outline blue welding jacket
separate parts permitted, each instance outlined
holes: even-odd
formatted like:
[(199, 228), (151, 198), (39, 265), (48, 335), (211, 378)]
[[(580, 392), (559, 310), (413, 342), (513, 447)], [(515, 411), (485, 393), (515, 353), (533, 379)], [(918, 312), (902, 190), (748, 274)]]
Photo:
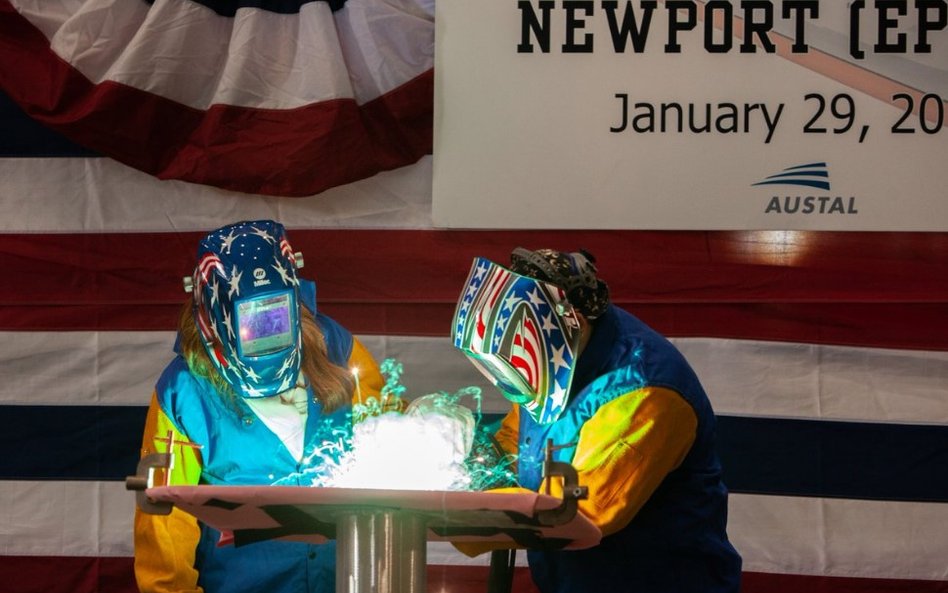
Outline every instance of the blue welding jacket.
[[(601, 406), (650, 385), (675, 391), (692, 407), (698, 420), (695, 441), (679, 467), (667, 475), (645, 504), (625, 527), (603, 538), (599, 545), (582, 551), (529, 550), (528, 557), (533, 578), (543, 593), (582, 593), (596, 591), (640, 593), (737, 593), (741, 579), (741, 559), (726, 536), (727, 491), (721, 479), (721, 468), (714, 446), (714, 413), (699, 380), (677, 349), (665, 338), (628, 313), (612, 305), (596, 322), (596, 329), (578, 361), (567, 409), (554, 424), (537, 425), (528, 414), (520, 414), (518, 471), (521, 485), (536, 490), (541, 486), (544, 447), (548, 438), (558, 445), (578, 442), (580, 433)], [(576, 446), (555, 451), (554, 460), (572, 462)]]

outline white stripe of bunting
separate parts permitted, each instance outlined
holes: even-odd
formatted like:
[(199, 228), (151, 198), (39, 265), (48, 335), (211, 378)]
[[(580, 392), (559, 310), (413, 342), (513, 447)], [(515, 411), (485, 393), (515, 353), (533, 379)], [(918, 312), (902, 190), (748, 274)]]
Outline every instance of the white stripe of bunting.
[[(689, 359), (701, 379), (718, 414), (794, 418), (845, 420), (888, 423), (948, 424), (948, 410), (944, 404), (944, 386), (948, 384), (948, 352), (937, 352), (843, 347), (751, 341), (684, 338), (673, 340)], [(174, 332), (74, 332), (0, 332), (0, 404), (43, 405), (146, 405), (157, 377), (173, 355)], [(505, 413), (508, 404), (447, 338), (366, 335), (358, 337), (379, 361), (392, 357), (404, 365), (403, 381), (408, 399), (438, 391), (452, 392), (471, 385), (483, 388), (483, 412)]]
[(181, 181), (162, 181), (107, 158), (0, 158), (0, 177), (3, 181), (4, 216), (0, 218), (0, 232), (14, 233), (35, 232), (141, 232), (206, 231), (237, 220), (275, 219), (289, 228), (382, 228), (431, 229), (431, 159), (429, 155), (416, 163), (349, 184), (333, 188), (312, 197), (287, 199), (237, 193)]

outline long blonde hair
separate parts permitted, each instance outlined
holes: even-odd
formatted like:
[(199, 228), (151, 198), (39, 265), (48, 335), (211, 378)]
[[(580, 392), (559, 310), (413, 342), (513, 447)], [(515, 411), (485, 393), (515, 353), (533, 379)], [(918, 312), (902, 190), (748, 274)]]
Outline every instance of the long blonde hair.
[[(329, 359), (325, 339), (312, 313), (304, 306), (300, 306), (300, 317), (302, 332), (301, 372), (313, 390), (316, 398), (327, 413), (336, 410), (346, 402), (353, 386), (350, 373), (345, 369), (333, 363)], [(223, 397), (235, 404), (237, 395), (232, 387), (221, 375), (211, 361), (198, 331), (193, 315), (193, 303), (189, 298), (182, 307), (178, 328), (182, 354), (192, 374), (206, 378)]]

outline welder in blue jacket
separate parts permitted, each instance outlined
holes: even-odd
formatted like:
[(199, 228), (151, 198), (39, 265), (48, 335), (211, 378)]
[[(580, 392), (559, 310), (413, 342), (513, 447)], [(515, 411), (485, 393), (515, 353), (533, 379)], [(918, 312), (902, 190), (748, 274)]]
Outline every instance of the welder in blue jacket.
[[(542, 468), (547, 440), (558, 446), (553, 459), (574, 465), (581, 485), (588, 487), (588, 498), (579, 502), (579, 510), (603, 531), (602, 543), (586, 550), (528, 550), (528, 560), (534, 581), (543, 593), (734, 593), (740, 590), (741, 558), (726, 536), (727, 495), (714, 445), (715, 417), (699, 380), (682, 355), (670, 342), (632, 315), (610, 304), (607, 285), (599, 278), (591, 254), (519, 249), (513, 250), (509, 269), (478, 257), (459, 300), (454, 320), (454, 342), (513, 404), (496, 435), (501, 446), (516, 458), (520, 486), (561, 496), (563, 487), (558, 479), (543, 479)], [(460, 546), (468, 554), (486, 550)]]
[[(323, 469), (322, 445), (352, 430), (350, 413), (355, 390), (349, 369), (358, 368), (360, 385), (359, 398), (377, 397), (383, 381), (373, 357), (346, 329), (316, 310), (315, 285), (296, 276), (302, 262), (290, 245), (283, 225), (265, 220), (236, 223), (211, 232), (200, 241), (189, 297), (182, 311), (175, 350), (177, 354), (158, 379), (146, 421), (141, 455), (167, 452), (169, 432), (174, 442), (175, 463), (170, 478), (171, 485), (312, 485)], [(142, 593), (219, 593), (261, 591), (272, 593), (330, 593), (335, 591), (335, 543), (317, 544), (266, 541), (244, 546), (218, 546), (220, 533), (176, 508), (168, 516), (135, 513), (135, 574)]]

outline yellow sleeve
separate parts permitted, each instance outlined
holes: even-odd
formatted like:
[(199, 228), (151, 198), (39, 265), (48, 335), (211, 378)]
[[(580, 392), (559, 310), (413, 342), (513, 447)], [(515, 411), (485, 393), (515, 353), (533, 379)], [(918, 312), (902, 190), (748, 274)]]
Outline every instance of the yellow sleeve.
[(495, 434), (495, 438), (497, 442), (506, 453), (515, 456), (518, 454), (519, 432), (519, 405), (515, 404), (503, 419), (500, 426)]
[(382, 412), (395, 411), (403, 411), (407, 404), (401, 397), (390, 397), (381, 402), (381, 391), (385, 383), (377, 363), (372, 355), (357, 338), (353, 337), (352, 351), (348, 362), (350, 369), (358, 369), (357, 383), (353, 390), (352, 399), (352, 404), (364, 403), (373, 398), (380, 400)]
[[(572, 464), (577, 471), (580, 485), (588, 486), (588, 498), (579, 502), (580, 511), (608, 536), (627, 525), (652, 494), (667, 474), (679, 466), (690, 449), (696, 436), (697, 418), (691, 406), (676, 392), (659, 387), (648, 387), (625, 394), (601, 407), (581, 429)], [(550, 494), (562, 497), (561, 479), (550, 479)], [(546, 479), (539, 491), (545, 493)]]
[[(201, 535), (196, 518), (176, 508), (168, 515), (153, 515), (145, 513), (136, 508), (134, 524), (134, 540), (135, 548), (134, 569), (140, 593), (199, 593), (203, 590), (197, 585), (198, 574), (194, 567), (196, 545)], [(180, 432), (158, 405), (157, 397), (153, 394), (146, 420), (142, 448), (142, 457), (150, 454), (167, 452), (167, 442), (159, 440), (167, 437), (169, 430), (176, 441), (187, 441), (187, 436)], [(191, 447), (176, 445), (174, 449), (174, 466), (171, 471), (169, 485), (198, 484), (201, 471), (201, 460), (199, 451)], [(156, 484), (164, 481), (164, 472), (155, 472)]]

